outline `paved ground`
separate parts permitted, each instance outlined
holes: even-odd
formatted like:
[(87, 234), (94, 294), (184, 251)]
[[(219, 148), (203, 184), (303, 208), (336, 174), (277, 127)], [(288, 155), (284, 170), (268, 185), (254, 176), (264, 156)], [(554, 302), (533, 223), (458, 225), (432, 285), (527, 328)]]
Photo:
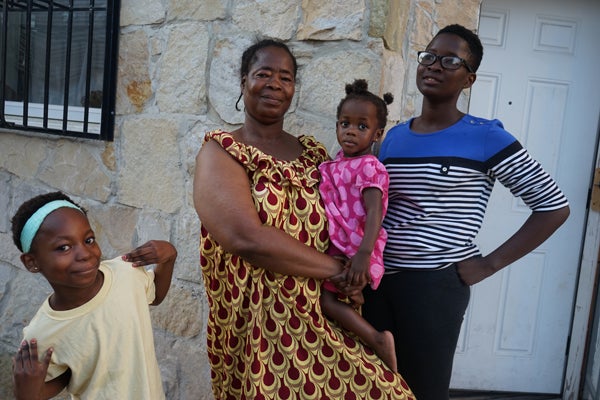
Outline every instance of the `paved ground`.
[(516, 393), (486, 392), (455, 391), (451, 391), (450, 395), (450, 399), (455, 400), (501, 400), (505, 399), (516, 400), (561, 400), (561, 397), (556, 395), (544, 395)]

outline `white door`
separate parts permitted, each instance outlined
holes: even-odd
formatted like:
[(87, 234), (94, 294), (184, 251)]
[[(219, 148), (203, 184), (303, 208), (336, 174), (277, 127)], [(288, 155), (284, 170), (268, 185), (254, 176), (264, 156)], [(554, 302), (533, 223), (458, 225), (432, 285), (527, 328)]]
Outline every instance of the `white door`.
[[(500, 119), (557, 181), (570, 200), (571, 217), (551, 238), (532, 253), (488, 279), (472, 287), (472, 296), (458, 344), (452, 379), (452, 388), (522, 392), (561, 393), (580, 254), (585, 223), (587, 196), (591, 178), (600, 110), (600, 0), (483, 0), (479, 31), (484, 45), (484, 55), (476, 83), (472, 89), (469, 112), (474, 115)], [(498, 183), (493, 192), (482, 231), (477, 240), (485, 254), (492, 250), (518, 229), (530, 212), (520, 200), (515, 200), (508, 191)]]

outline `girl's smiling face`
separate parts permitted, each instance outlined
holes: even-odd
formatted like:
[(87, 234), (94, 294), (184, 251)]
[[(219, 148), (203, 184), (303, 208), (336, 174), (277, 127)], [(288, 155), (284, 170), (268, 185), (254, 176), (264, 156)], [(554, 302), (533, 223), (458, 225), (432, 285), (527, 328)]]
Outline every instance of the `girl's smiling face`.
[(58, 296), (64, 293), (70, 294), (76, 297), (78, 291), (84, 289), (84, 293), (98, 283), (98, 270), (100, 262), (101, 251), (95, 239), (95, 235), (90, 226), (87, 216), (77, 209), (63, 207), (52, 212), (45, 218), (33, 240), (30, 252), (20, 256), (24, 264), (30, 272), (40, 272), (48, 281)]

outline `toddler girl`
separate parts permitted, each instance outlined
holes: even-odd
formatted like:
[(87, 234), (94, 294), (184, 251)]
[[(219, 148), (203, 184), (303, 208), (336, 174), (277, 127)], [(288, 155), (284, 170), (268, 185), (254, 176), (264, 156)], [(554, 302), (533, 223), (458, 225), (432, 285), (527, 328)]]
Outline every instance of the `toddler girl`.
[[(343, 255), (350, 259), (351, 264), (347, 274), (347, 281), (350, 285), (364, 287), (368, 282), (374, 290), (378, 286), (384, 271), (382, 257), (387, 235), (381, 224), (387, 208), (389, 178), (385, 168), (372, 153), (372, 146), (382, 136), (387, 120), (387, 105), (394, 100), (389, 92), (381, 98), (368, 91), (368, 85), (365, 80), (359, 79), (346, 86), (346, 96), (337, 107), (337, 138), (341, 148), (334, 160), (320, 163), (321, 183), (319, 189), (324, 202), (329, 225), (330, 245), (329, 253)], [(354, 309), (363, 304), (362, 293), (350, 297), (352, 306), (339, 300), (335, 287), (331, 282), (325, 281), (320, 304), (325, 315), (335, 320), (344, 328), (354, 333), (378, 355), (393, 372), (397, 370), (393, 335), (388, 331), (378, 332)]]

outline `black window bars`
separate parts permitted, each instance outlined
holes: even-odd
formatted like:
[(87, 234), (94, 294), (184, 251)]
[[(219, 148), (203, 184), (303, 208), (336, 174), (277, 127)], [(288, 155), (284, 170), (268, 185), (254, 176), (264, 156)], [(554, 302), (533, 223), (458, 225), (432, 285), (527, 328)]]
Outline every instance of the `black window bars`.
[(59, 135), (113, 141), (117, 70), (119, 18), (120, 0), (0, 0), (0, 128), (48, 133)]

